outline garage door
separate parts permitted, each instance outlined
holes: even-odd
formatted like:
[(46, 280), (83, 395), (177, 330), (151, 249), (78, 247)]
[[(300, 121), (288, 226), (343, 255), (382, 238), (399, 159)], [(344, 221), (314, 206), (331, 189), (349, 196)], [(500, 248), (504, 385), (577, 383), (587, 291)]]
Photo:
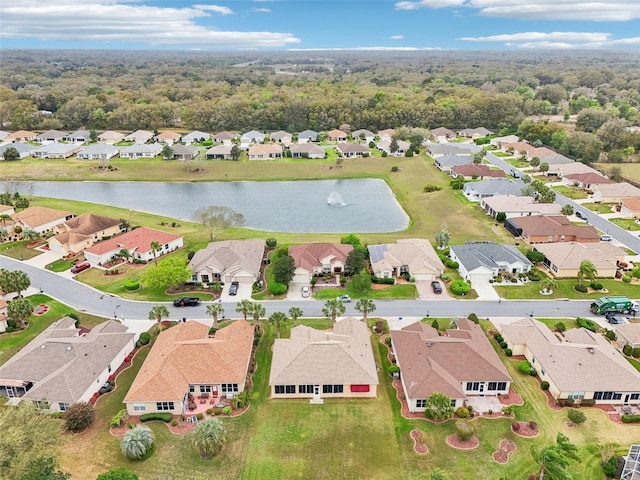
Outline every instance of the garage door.
[(305, 273), (301, 274), (296, 274), (292, 280), (293, 283), (298, 284), (304, 285), (309, 284), (309, 275)]
[(225, 277), (225, 283), (230, 283), (233, 281), (237, 281), (238, 283), (245, 284), (253, 284), (253, 276), (249, 275), (228, 275), (226, 276)]
[(435, 279), (434, 275), (430, 273), (418, 273), (420, 274), (415, 274), (415, 280), (418, 281), (431, 281)]

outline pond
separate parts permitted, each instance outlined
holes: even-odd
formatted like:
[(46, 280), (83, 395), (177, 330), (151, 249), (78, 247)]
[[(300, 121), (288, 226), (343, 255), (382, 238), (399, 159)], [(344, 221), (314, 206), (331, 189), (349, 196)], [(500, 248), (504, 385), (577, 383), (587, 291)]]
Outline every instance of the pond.
[(350, 179), (346, 180), (243, 182), (193, 182), (189, 183), (165, 182), (35, 182), (33, 195), (37, 196), (76, 200), (125, 208), (183, 220), (192, 220), (194, 211), (201, 207), (211, 205), (228, 206), (245, 216), (245, 227), (267, 231), (301, 233), (373, 233), (401, 231), (409, 226), (409, 218), (386, 183), (379, 179)]

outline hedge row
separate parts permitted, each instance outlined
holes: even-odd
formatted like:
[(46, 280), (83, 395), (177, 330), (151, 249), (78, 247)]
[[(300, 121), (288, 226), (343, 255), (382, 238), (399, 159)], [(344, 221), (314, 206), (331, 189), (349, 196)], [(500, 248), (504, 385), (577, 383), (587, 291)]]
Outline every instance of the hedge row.
[(626, 414), (622, 415), (621, 419), (623, 423), (640, 423), (640, 415)]
[(167, 412), (156, 412), (154, 413), (150, 413), (144, 414), (140, 416), (140, 421), (143, 422), (158, 420), (162, 421), (166, 423), (170, 422), (172, 418), (172, 414)]
[(387, 284), (391, 285), (395, 283), (395, 279), (393, 278), (383, 278), (377, 277), (372, 275), (371, 278), (372, 283), (377, 284)]
[(578, 317), (576, 320), (579, 327), (582, 327), (587, 329), (593, 332), (597, 332), (597, 328), (598, 328), (596, 323), (589, 319)]

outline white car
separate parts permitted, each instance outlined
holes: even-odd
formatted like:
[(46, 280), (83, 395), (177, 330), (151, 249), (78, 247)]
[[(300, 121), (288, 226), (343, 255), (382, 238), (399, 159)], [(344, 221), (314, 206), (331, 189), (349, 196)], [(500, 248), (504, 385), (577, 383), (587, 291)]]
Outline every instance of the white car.
[(310, 297), (310, 287), (308, 286), (302, 286), (301, 293), (302, 291), (302, 296), (303, 298), (307, 298)]

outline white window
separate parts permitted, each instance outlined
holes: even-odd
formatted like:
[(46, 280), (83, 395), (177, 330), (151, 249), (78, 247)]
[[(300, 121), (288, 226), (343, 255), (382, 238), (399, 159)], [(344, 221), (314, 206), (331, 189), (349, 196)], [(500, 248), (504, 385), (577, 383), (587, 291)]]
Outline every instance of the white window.
[(202, 385), (198, 388), (200, 388), (200, 393), (210, 393), (211, 391), (211, 386), (209, 385)]
[(59, 410), (63, 412), (67, 410), (70, 405), (68, 404), (70, 403), (59, 403)]
[(174, 410), (174, 402), (156, 402), (156, 409), (159, 411), (167, 411)]
[(426, 399), (417, 399), (416, 402), (416, 408), (425, 408), (426, 406)]
[(134, 403), (133, 406), (133, 410), (136, 412), (141, 412), (146, 411), (146, 407), (144, 403)]

